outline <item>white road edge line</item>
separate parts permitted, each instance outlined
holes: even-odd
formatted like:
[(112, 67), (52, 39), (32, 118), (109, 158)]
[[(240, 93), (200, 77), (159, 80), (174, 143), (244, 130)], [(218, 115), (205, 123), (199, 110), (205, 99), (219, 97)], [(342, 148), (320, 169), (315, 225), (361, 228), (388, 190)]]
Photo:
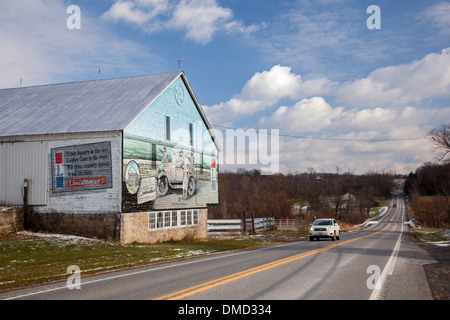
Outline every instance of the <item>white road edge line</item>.
[[(370, 300), (377, 300), (379, 297), (382, 291), (386, 281), (386, 277), (393, 274), (394, 269), (397, 259), (401, 242), (401, 239), (403, 231), (403, 227), (404, 225), (402, 221), (401, 227), (400, 234), (391, 255), (382, 272), (381, 275), (376, 284), (369, 299)], [(403, 213), (402, 215), (402, 219), (401, 219), (403, 222)]]

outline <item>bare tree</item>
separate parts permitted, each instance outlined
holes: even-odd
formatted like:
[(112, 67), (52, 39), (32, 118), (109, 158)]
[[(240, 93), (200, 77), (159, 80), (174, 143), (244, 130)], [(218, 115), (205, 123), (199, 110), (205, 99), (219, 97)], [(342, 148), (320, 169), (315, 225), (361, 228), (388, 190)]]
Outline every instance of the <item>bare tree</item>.
[(433, 129), (427, 132), (427, 136), (433, 141), (434, 145), (434, 149), (437, 153), (436, 158), (438, 162), (443, 161), (450, 161), (450, 159), (445, 159), (450, 153), (450, 123), (442, 125), (439, 129)]

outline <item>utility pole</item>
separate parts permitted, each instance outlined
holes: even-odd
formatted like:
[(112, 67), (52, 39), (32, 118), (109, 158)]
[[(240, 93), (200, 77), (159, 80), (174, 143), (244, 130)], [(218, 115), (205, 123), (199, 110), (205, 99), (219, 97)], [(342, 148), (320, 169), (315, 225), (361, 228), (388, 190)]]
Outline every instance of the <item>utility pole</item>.
[(246, 217), (245, 210), (242, 210), (243, 216), (242, 218), (243, 222), (243, 227), (244, 235), (248, 234), (247, 233)]

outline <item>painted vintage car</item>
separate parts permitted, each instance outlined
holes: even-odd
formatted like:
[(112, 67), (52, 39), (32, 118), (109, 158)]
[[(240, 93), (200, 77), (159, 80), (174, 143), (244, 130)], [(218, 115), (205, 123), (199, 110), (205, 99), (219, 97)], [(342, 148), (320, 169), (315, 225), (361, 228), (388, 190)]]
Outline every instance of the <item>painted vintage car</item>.
[(183, 198), (186, 199), (194, 195), (196, 190), (196, 180), (194, 172), (194, 157), (192, 152), (188, 150), (174, 150), (172, 153), (172, 158), (170, 162), (166, 159), (162, 161), (157, 176), (157, 184), (160, 197), (166, 195), (169, 189), (183, 189)]

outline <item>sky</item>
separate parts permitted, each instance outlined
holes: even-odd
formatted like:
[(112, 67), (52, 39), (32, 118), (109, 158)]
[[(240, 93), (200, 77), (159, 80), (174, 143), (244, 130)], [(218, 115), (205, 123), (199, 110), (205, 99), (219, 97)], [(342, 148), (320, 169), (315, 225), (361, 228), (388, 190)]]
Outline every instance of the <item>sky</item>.
[[(413, 172), (424, 163), (435, 161), (431, 143), (424, 133), (450, 122), (450, 1), (314, 0), (281, 1), (258, 0), (0, 0), (0, 88), (123, 77), (177, 71), (179, 62), (222, 145), (221, 170), (234, 170), (239, 167), (252, 168), (270, 168), (269, 172), (350, 172), (358, 174), (369, 172), (391, 172), (402, 174)], [(241, 147), (231, 134), (250, 133), (248, 146)], [(243, 154), (245, 161), (238, 161)]]

